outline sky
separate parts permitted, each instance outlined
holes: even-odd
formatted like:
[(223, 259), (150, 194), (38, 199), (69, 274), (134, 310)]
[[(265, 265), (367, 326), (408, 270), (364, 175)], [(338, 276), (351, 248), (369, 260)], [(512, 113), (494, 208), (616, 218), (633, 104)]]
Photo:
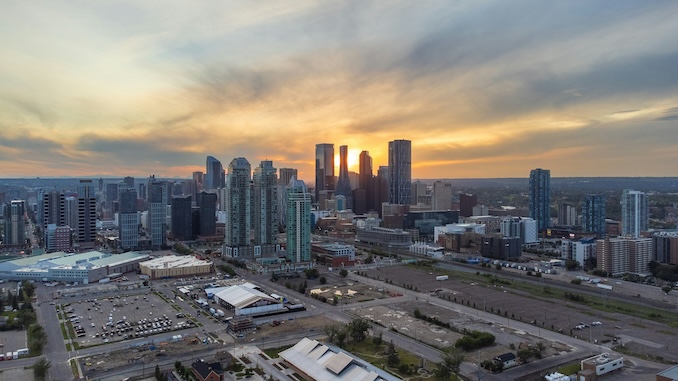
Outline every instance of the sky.
[(193, 171), (205, 170), (205, 157), (212, 154), (226, 166), (234, 157), (246, 157), (255, 168), (261, 160), (272, 160), (275, 167), (298, 168), (300, 179), (314, 181), (314, 144), (348, 145), (350, 169), (357, 171), (357, 154), (366, 149), (373, 158), (375, 169), (387, 163), (388, 141), (399, 139), (412, 140), (412, 178), (465, 178), (528, 177), (531, 168), (550, 168), (552, 177), (593, 176), (678, 176), (678, 1), (577, 1), (292, 1), (284, 2), (178, 1), (58, 1), (38, 2), (0, 0), (0, 177), (67, 176), (133, 176), (190, 177)]

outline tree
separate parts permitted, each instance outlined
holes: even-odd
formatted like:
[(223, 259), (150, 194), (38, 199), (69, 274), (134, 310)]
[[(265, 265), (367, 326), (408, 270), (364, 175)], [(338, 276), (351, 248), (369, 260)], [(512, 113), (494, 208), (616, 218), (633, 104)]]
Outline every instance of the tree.
[(349, 333), (352, 339), (357, 342), (363, 342), (367, 336), (367, 332), (370, 327), (370, 323), (367, 319), (361, 318), (355, 318), (348, 326)]
[(40, 381), (44, 381), (48, 373), (48, 371), (51, 366), (51, 362), (42, 356), (39, 360), (34, 363), (32, 367), (35, 380)]
[(566, 259), (565, 266), (566, 270), (571, 271), (573, 271), (579, 268), (579, 264), (576, 260), (568, 259), (567, 261)]
[(341, 277), (345, 277), (344, 278), (348, 275), (348, 271), (345, 269), (341, 269), (339, 273)]
[(661, 288), (664, 293), (667, 294), (672, 290), (672, 287), (667, 285), (663, 285), (665, 286), (661, 286), (663, 287)]
[(521, 363), (525, 363), (529, 362), (532, 358), (534, 354), (532, 350), (528, 349), (521, 349), (520, 351), (519, 349), (517, 356), (521, 362)]
[(445, 379), (449, 379), (453, 373), (457, 373), (461, 364), (464, 360), (464, 356), (457, 350), (453, 350), (443, 356), (441, 363), (438, 363), (434, 373), (438, 378)]
[(381, 345), (383, 341), (383, 337), (382, 332), (379, 332), (378, 335), (373, 336), (372, 338), (373, 344), (377, 345)]
[(387, 360), (387, 364), (392, 367), (393, 367), (397, 366), (400, 362), (400, 358), (398, 353), (397, 352), (393, 343), (393, 341), (390, 341), (386, 349)]
[(28, 299), (31, 299), (34, 294), (35, 288), (36, 288), (34, 284), (27, 280), (23, 280), (21, 283), (21, 287), (23, 290), (25, 294)]
[(327, 281), (325, 277), (320, 277), (319, 282), (322, 284), (326, 284)]
[(318, 277), (319, 276), (319, 272), (318, 269), (312, 268), (314, 269), (308, 269), (304, 270), (305, 276), (306, 274), (307, 279), (313, 279)]

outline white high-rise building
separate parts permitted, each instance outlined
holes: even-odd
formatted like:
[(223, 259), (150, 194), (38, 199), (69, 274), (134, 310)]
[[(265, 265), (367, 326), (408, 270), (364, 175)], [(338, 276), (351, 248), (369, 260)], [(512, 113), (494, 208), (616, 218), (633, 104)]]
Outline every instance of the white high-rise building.
[(627, 189), (623, 191), (621, 200), (622, 218), (621, 227), (623, 236), (630, 236), (636, 238), (640, 237), (641, 232), (648, 231), (648, 221), (649, 217), (647, 203), (647, 195), (643, 192)]

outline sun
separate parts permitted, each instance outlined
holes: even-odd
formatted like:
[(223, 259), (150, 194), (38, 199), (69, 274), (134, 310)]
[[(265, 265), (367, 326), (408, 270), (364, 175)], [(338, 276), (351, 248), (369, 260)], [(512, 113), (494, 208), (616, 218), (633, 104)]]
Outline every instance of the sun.
[[(359, 171), (359, 156), (362, 150), (358, 149), (354, 149), (348, 148), (347, 161), (348, 170), (358, 173)], [(339, 152), (337, 149), (334, 159), (335, 171), (335, 175), (338, 176), (340, 168), (340, 157)]]

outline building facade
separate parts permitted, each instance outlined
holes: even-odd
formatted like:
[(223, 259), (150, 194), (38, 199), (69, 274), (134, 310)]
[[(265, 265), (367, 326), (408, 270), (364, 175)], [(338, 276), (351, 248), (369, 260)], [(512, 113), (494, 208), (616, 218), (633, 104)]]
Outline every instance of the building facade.
[(13, 246), (22, 246), (26, 244), (25, 227), (25, 202), (22, 200), (13, 200), (4, 205), (4, 245)]
[(166, 245), (166, 207), (164, 201), (164, 189), (165, 185), (161, 182), (151, 181), (148, 186), (148, 216), (147, 231), (152, 248), (160, 248)]
[(393, 204), (411, 204), (411, 188), (412, 184), (411, 171), (412, 160), (411, 141), (407, 140), (395, 140), (388, 143), (388, 171), (389, 193), (389, 202)]
[[(334, 164), (334, 144), (322, 143), (324, 144), (317, 144), (315, 152), (315, 202), (322, 206), (323, 199), (330, 199), (335, 189)], [(320, 196), (324, 194), (324, 198)]]
[(191, 196), (178, 196), (172, 198), (171, 205), (171, 230), (173, 239), (179, 241), (188, 241), (193, 239), (193, 229), (192, 206), (192, 200)]
[(121, 189), (119, 193), (119, 235), (121, 248), (125, 250), (138, 248), (139, 226), (139, 219), (137, 209), (137, 192), (133, 187), (131, 188)]
[(649, 218), (647, 202), (647, 195), (643, 192), (627, 189), (623, 191), (621, 201), (622, 216), (621, 227), (622, 230), (621, 234), (625, 236), (630, 236), (636, 238), (640, 237), (641, 233), (648, 230), (648, 222)]
[(78, 205), (76, 243), (80, 249), (91, 249), (95, 247), (96, 239), (96, 200), (95, 189), (91, 180), (79, 180), (77, 203)]
[(450, 210), (452, 202), (452, 184), (447, 182), (437, 181), (433, 183), (432, 200), (432, 210)]
[(605, 225), (606, 217), (606, 199), (604, 195), (587, 195), (582, 208), (582, 228), (584, 231), (596, 234), (597, 238), (604, 238), (606, 229)]
[(339, 175), (338, 180), (336, 185), (335, 196), (344, 196), (346, 202), (345, 209), (353, 209), (352, 196), (352, 189), (348, 171), (348, 148), (345, 144), (340, 147), (340, 162)]
[(546, 170), (539, 168), (530, 171), (529, 186), (529, 217), (537, 220), (537, 224), (539, 232), (542, 232), (550, 226), (551, 219), (550, 214), (550, 170)]
[(253, 218), (254, 228), (254, 245), (273, 245), (277, 243), (278, 225), (278, 216), (277, 179), (277, 171), (273, 166), (272, 161), (262, 161), (259, 166), (255, 168), (253, 177), (254, 205), (253, 210), (254, 214)]
[(212, 236), (216, 234), (216, 212), (217, 196), (215, 193), (201, 192), (197, 195), (197, 202), (199, 210), (199, 236)]
[(292, 179), (287, 189), (287, 203), (286, 207), (287, 221), (286, 241), (287, 239), (286, 256), (292, 263), (309, 262), (311, 258), (311, 195), (309, 194), (303, 181)]
[(601, 270), (605, 271), (615, 276), (626, 273), (645, 274), (649, 272), (648, 264), (653, 259), (653, 242), (651, 238), (618, 237), (602, 239), (596, 241), (596, 247), (597, 267)]
[(226, 230), (224, 245), (224, 254), (233, 257), (238, 257), (241, 253), (241, 248), (246, 248), (250, 246), (250, 240), (252, 208), (251, 188), (250, 184), (251, 180), (251, 167), (249, 162), (243, 156), (232, 160), (228, 167), (228, 174), (226, 180), (225, 209), (227, 213)]
[(215, 158), (211, 156), (207, 156), (206, 161), (206, 173), (204, 179), (204, 188), (212, 190), (213, 189), (222, 188), (224, 185), (224, 170), (222, 165), (220, 161)]

